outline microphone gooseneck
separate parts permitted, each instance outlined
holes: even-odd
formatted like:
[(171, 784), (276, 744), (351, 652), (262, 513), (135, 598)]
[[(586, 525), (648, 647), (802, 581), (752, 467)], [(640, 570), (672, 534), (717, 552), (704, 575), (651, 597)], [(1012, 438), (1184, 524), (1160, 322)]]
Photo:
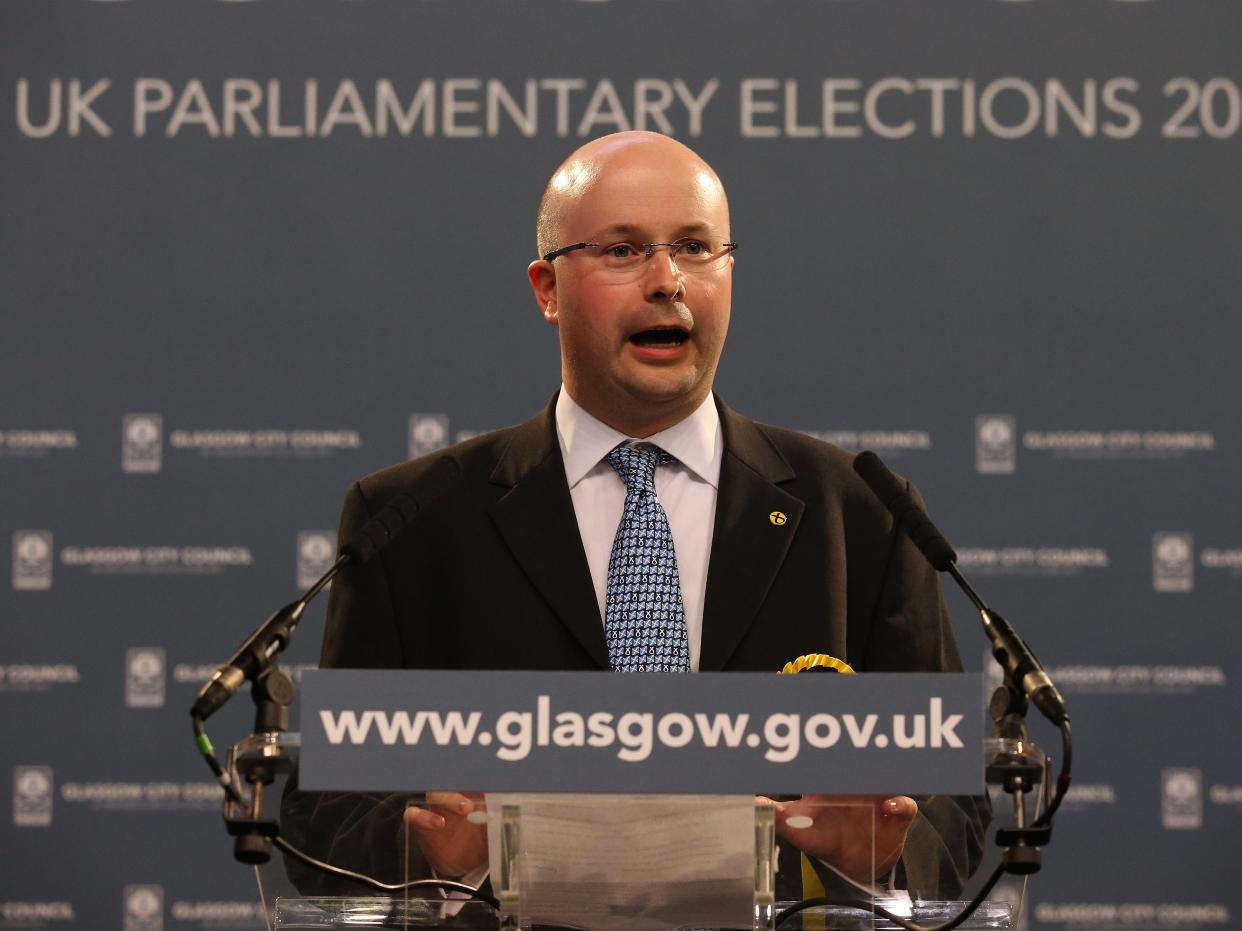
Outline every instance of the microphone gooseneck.
[(948, 573), (971, 600), (980, 613), (986, 635), (991, 643), (993, 655), (1031, 702), (1055, 725), (1063, 725), (1068, 718), (1064, 701), (1034, 654), (1012, 627), (1000, 614), (990, 609), (956, 567), (956, 552), (932, 522), (908, 484), (889, 470), (873, 451), (858, 453), (853, 462), (853, 469), (890, 512), (898, 526), (904, 530), (930, 564), (938, 571)]
[(418, 498), (408, 494), (399, 494), (381, 508), (343, 543), (338, 557), (326, 573), (299, 598), (276, 611), (240, 646), (226, 663), (220, 666), (199, 692), (191, 709), (192, 718), (203, 722), (217, 711), (248, 681), (255, 681), (263, 675), (277, 655), (286, 648), (307, 606), (344, 567), (364, 565), (394, 539), (411, 521), (420, 509), (439, 498), (450, 488), (458, 473), (458, 467), (448, 458), (440, 458), (429, 469)]

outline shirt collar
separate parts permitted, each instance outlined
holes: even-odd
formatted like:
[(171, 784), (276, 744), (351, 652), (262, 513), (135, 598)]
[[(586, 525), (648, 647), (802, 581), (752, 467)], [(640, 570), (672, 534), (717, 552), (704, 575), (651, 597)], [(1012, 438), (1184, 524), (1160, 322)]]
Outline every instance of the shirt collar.
[(723, 439), (718, 410), (710, 393), (694, 412), (674, 426), (641, 440), (629, 437), (598, 420), (578, 404), (562, 385), (555, 407), (557, 434), (569, 486), (573, 488), (618, 444), (628, 442), (647, 442), (658, 446), (670, 454), (700, 479), (718, 489), (723, 452)]

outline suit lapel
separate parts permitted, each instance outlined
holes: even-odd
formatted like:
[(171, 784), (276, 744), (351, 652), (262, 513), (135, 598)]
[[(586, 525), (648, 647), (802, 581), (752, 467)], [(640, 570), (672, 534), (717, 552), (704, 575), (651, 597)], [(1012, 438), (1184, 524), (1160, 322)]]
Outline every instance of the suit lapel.
[(562, 622), (603, 670), (610, 668), (599, 609), (571, 499), (556, 434), (553, 406), (518, 428), (490, 476), (491, 483), (509, 489), (489, 507), (490, 516), (520, 566)]
[(699, 667), (703, 671), (717, 671), (724, 667), (756, 616), (784, 560), (804, 509), (804, 502), (778, 486), (796, 477), (792, 468), (758, 426), (719, 403), (725, 446), (722, 463), (704, 609), (704, 620)]

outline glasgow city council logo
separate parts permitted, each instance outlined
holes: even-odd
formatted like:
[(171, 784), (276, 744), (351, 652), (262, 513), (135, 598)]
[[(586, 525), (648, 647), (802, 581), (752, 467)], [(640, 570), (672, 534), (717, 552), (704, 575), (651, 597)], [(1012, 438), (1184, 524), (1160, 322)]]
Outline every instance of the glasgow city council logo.
[(1017, 447), (1015, 417), (1008, 415), (979, 415), (976, 419), (976, 469), (979, 474), (1009, 474), (1015, 472)]
[(126, 885), (123, 891), (123, 931), (163, 931), (163, 920), (164, 900), (163, 887), (159, 885)]
[(52, 823), (53, 798), (53, 772), (50, 766), (15, 766), (13, 773), (13, 813), (14, 825), (22, 827), (46, 827)]
[(305, 590), (315, 584), (333, 565), (336, 556), (335, 535), (328, 531), (305, 530), (298, 533), (297, 540), (297, 586)]
[(162, 418), (157, 414), (132, 413), (124, 415), (122, 429), (122, 468), (125, 473), (159, 473), (162, 463)]
[(1194, 586), (1194, 548), (1193, 535), (1186, 532), (1158, 532), (1153, 535), (1152, 551), (1153, 585), (1155, 592), (1190, 592)]
[(1202, 825), (1202, 772), (1196, 768), (1167, 768), (1161, 771), (1162, 799), (1162, 826), (1167, 829), (1199, 829)]
[(12, 538), (12, 582), (14, 590), (46, 590), (51, 587), (53, 564), (53, 539), (50, 531), (34, 530), (14, 531)]
[(448, 445), (449, 431), (449, 420), (447, 414), (416, 414), (409, 417), (408, 431), (409, 445), (409, 458), (413, 459), (431, 452), (444, 448)]
[(150, 647), (133, 647), (126, 651), (125, 701), (128, 708), (156, 708), (163, 707), (165, 700), (165, 652), (162, 648)]

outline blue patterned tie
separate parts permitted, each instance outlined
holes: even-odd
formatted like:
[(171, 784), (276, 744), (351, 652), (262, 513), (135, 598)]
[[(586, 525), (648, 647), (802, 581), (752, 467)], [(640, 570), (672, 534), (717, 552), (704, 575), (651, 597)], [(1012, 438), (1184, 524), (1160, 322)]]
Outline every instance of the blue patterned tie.
[(654, 479), (656, 466), (676, 461), (667, 452), (648, 444), (629, 446), (623, 444), (613, 449), (606, 458), (628, 488), (621, 518), (613, 544), (609, 562), (605, 608), (605, 632), (612, 670), (624, 672), (643, 671), (688, 672), (690, 668), (686, 621), (672, 535), (666, 514), (656, 498)]

